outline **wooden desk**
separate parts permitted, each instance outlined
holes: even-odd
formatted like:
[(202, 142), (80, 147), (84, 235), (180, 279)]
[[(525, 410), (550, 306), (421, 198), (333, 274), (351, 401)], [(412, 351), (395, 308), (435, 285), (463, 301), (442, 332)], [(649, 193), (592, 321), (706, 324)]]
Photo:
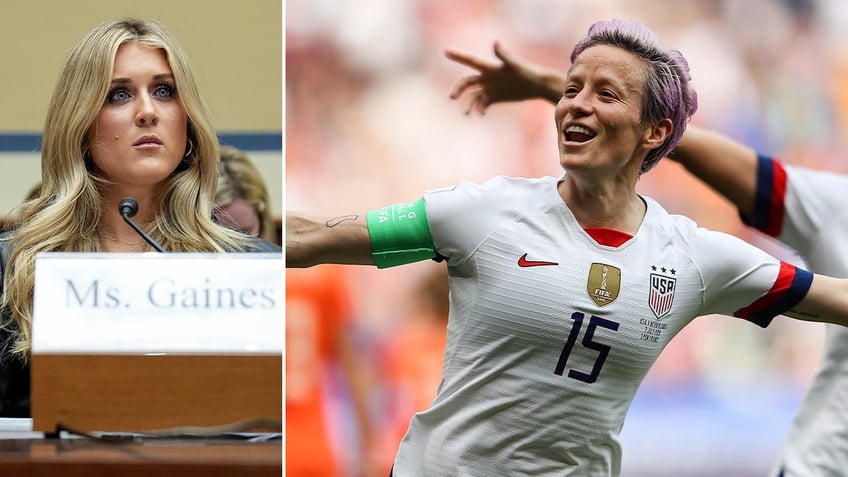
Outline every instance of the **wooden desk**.
[(279, 477), (283, 475), (282, 466), (282, 440), (255, 443), (241, 440), (203, 439), (143, 440), (139, 442), (102, 442), (97, 440), (48, 438), (44, 439), (0, 439), (0, 475), (7, 477), (25, 476), (30, 477), (168, 477), (172, 476), (225, 477)]
[(282, 355), (71, 355), (34, 353), (32, 357), (31, 409), (34, 430), (52, 434), (59, 423), (87, 432), (96, 431), (142, 432), (152, 430), (188, 426), (219, 426), (246, 419), (265, 417), (282, 422), (283, 404), (282, 378)]

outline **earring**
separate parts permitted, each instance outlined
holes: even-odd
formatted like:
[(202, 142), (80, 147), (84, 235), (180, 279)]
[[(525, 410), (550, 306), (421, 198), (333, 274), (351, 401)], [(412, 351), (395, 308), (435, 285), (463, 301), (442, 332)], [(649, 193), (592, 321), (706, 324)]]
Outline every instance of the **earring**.
[(191, 156), (194, 152), (193, 141), (190, 139), (188, 139), (188, 146), (189, 146), (187, 151), (184, 155), (180, 163), (177, 167), (175, 171), (177, 173), (182, 172), (188, 170), (191, 166), (193, 162)]
[(193, 142), (189, 137), (188, 142), (188, 146), (189, 146), (187, 151), (184, 155), (183, 158), (186, 159), (194, 152), (193, 149)]

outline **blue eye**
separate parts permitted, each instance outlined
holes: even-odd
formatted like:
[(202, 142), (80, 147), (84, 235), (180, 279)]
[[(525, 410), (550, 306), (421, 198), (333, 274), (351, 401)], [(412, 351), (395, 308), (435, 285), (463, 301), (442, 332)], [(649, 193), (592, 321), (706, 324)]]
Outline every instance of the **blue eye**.
[(153, 95), (157, 97), (164, 98), (168, 98), (174, 96), (174, 88), (169, 85), (159, 85), (154, 91)]
[(126, 101), (132, 97), (127, 90), (121, 88), (117, 89), (111, 91), (108, 96), (108, 101), (111, 103), (117, 103)]

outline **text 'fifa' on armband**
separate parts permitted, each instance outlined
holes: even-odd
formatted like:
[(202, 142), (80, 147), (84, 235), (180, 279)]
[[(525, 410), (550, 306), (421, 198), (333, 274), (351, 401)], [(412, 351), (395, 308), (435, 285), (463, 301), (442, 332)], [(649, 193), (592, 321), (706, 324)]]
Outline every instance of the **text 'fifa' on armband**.
[(437, 257), (427, 217), (423, 198), (413, 202), (394, 204), (380, 209), (367, 212), (366, 218), (372, 247), (372, 254), (378, 268), (386, 268)]

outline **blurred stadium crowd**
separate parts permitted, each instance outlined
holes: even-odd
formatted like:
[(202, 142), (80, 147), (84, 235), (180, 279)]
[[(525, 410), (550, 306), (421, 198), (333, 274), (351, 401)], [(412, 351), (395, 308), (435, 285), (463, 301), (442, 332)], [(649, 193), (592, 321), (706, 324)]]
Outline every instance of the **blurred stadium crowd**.
[[(552, 107), (541, 101), (494, 106), (484, 117), (463, 114), (465, 105), (448, 99), (450, 86), (469, 71), (443, 57), (443, 48), (454, 47), (488, 55), (496, 38), (517, 55), (565, 70), (573, 43), (598, 19), (621, 18), (643, 22), (656, 32), (664, 44), (680, 49), (689, 61), (701, 104), (693, 122), (719, 131), (787, 162), (848, 173), (848, 3), (835, 0), (298, 0), (286, 0), (285, 208), (325, 213), (358, 213), (418, 197), (423, 190), (451, 185), (462, 180), (482, 181), (494, 175), (559, 175)], [(446, 275), (443, 265), (424, 263), (378, 271), (369, 267), (329, 267), (287, 271), (288, 286), (302, 286), (298, 295), (287, 292), (287, 438), (289, 463), (332, 460), (339, 476), (386, 475), (410, 414), (426, 405), (438, 384), (444, 339)], [(766, 474), (778, 453), (786, 431), (820, 358), (823, 327), (777, 319), (767, 331), (728, 317), (712, 316), (696, 319), (667, 348), (641, 388), (623, 430), (624, 476), (652, 475), (745, 477)], [(730, 205), (667, 159), (641, 179), (640, 189), (671, 211), (688, 215), (705, 227), (730, 232), (799, 264), (793, 252), (744, 227)], [(325, 456), (311, 451), (323, 439), (330, 443)], [(310, 474), (290, 468), (290, 477)], [(322, 416), (318, 424), (307, 415)]]

